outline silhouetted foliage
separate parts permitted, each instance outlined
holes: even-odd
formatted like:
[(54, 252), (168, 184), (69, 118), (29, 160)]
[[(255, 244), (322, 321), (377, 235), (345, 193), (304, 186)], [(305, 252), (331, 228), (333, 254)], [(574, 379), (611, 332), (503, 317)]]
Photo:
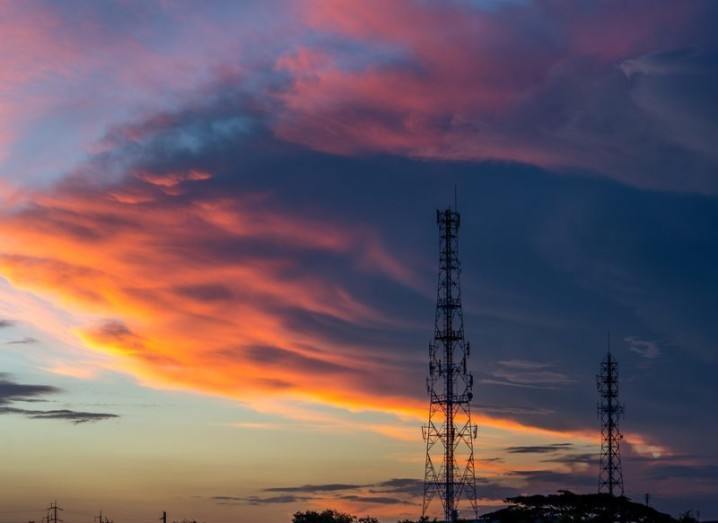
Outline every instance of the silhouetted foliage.
[[(680, 515), (677, 520), (680, 523), (696, 523), (699, 521), (697, 516), (693, 516), (693, 511), (688, 511)], [(710, 522), (705, 522), (708, 523), (712, 523)]]
[(510, 506), (482, 516), (479, 521), (490, 523), (582, 522), (593, 523), (610, 523), (617, 521), (624, 523), (674, 523), (679, 522), (690, 523), (697, 521), (688, 515), (689, 519), (676, 519), (643, 504), (635, 503), (624, 497), (614, 497), (607, 494), (577, 494), (567, 491), (559, 491), (559, 494), (547, 495), (520, 496), (506, 499)]
[(293, 515), (293, 523), (378, 523), (378, 519), (371, 517), (366, 517), (358, 518), (352, 515), (332, 510), (325, 510), (320, 513), (315, 511), (297, 512)]

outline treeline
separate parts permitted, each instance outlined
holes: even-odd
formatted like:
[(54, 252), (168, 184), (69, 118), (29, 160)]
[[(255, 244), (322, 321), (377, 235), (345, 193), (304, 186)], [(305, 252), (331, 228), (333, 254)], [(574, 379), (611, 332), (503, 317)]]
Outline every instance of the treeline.
[(563, 490), (557, 494), (510, 497), (506, 499), (508, 506), (499, 510), (482, 516), (479, 520), (483, 523), (533, 523), (538, 521), (545, 522), (571, 522), (610, 523), (618, 521), (625, 523), (698, 523), (689, 511), (677, 518), (661, 512), (647, 505), (634, 502), (623, 496), (618, 497), (607, 494), (577, 494)]

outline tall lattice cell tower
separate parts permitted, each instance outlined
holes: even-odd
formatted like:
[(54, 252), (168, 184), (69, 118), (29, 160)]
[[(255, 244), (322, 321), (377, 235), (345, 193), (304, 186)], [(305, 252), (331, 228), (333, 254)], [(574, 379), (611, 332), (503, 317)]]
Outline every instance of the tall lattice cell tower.
[(429, 346), (429, 367), (427, 386), (430, 402), (428, 423), (423, 428), (423, 434), (426, 444), (426, 456), (422, 516), (428, 517), (434, 499), (439, 497), (445, 522), (456, 522), (461, 514), (463, 519), (478, 519), (477, 493), (473, 443), (476, 438), (477, 428), (472, 422), (470, 405), (473, 398), (473, 377), (466, 367), (471, 348), (464, 338), (463, 317), (460, 286), (460, 264), (458, 256), (458, 233), (460, 225), (460, 214), (453, 210), (437, 211), (437, 221), (440, 231), (438, 292), (433, 342)]
[(622, 436), (619, 426), (619, 420), (623, 414), (624, 406), (619, 402), (618, 365), (609, 348), (608, 353), (601, 363), (600, 372), (597, 376), (597, 387), (600, 397), (598, 408), (598, 414), (601, 424), (601, 444), (600, 467), (598, 486), (599, 493), (623, 496), (624, 489), (620, 450), (620, 443)]

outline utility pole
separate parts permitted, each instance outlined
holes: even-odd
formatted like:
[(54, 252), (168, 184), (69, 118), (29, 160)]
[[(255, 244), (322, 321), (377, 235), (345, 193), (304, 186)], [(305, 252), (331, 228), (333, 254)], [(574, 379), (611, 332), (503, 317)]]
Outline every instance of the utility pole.
[(112, 523), (114, 522), (107, 517), (108, 516), (103, 516), (103, 514), (101, 510), (98, 515), (93, 519), (99, 523)]
[(163, 523), (167, 523), (167, 512), (163, 510), (161, 518), (159, 518), (162, 522)]
[(464, 340), (463, 316), (460, 286), (460, 264), (458, 256), (458, 232), (460, 224), (460, 216), (456, 209), (437, 210), (437, 222), (440, 232), (440, 252), (437, 302), (433, 342), (429, 346), (429, 371), (427, 379), (427, 389), (430, 399), (428, 424), (422, 428), (426, 446), (424, 493), (422, 507), (422, 517), (427, 517), (431, 502), (437, 495), (441, 500), (445, 523), (455, 523), (458, 519), (462, 501), (467, 502), (473, 518), (478, 519), (478, 509), (473, 444), (478, 428), (472, 423), (470, 404), (473, 398), (473, 375), (466, 369), (471, 346)]
[(597, 376), (597, 387), (600, 397), (598, 408), (598, 415), (601, 422), (601, 447), (599, 481), (598, 489), (600, 493), (607, 493), (612, 496), (624, 496), (624, 490), (620, 449), (620, 442), (623, 436), (619, 428), (618, 422), (624, 411), (623, 405), (619, 402), (618, 375), (618, 364), (610, 350), (610, 334), (608, 353), (601, 364), (600, 372)]
[(53, 501), (55, 502), (51, 503), (47, 510), (48, 511), (47, 515), (47, 519), (48, 523), (63, 523), (63, 519), (58, 519), (58, 511), (63, 511), (63, 509), (58, 506), (57, 501)]

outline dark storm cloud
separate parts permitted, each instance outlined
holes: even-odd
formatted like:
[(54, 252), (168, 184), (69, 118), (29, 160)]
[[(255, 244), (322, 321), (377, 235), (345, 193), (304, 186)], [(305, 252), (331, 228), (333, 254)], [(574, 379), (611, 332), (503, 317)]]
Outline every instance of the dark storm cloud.
[(110, 413), (88, 412), (65, 409), (42, 410), (18, 408), (13, 405), (18, 402), (32, 402), (45, 401), (46, 396), (60, 393), (62, 390), (56, 387), (47, 385), (32, 385), (22, 384), (12, 381), (8, 375), (0, 373), (0, 415), (7, 414), (21, 415), (31, 419), (47, 419), (68, 421), (74, 424), (79, 424), (112, 419), (120, 416)]

